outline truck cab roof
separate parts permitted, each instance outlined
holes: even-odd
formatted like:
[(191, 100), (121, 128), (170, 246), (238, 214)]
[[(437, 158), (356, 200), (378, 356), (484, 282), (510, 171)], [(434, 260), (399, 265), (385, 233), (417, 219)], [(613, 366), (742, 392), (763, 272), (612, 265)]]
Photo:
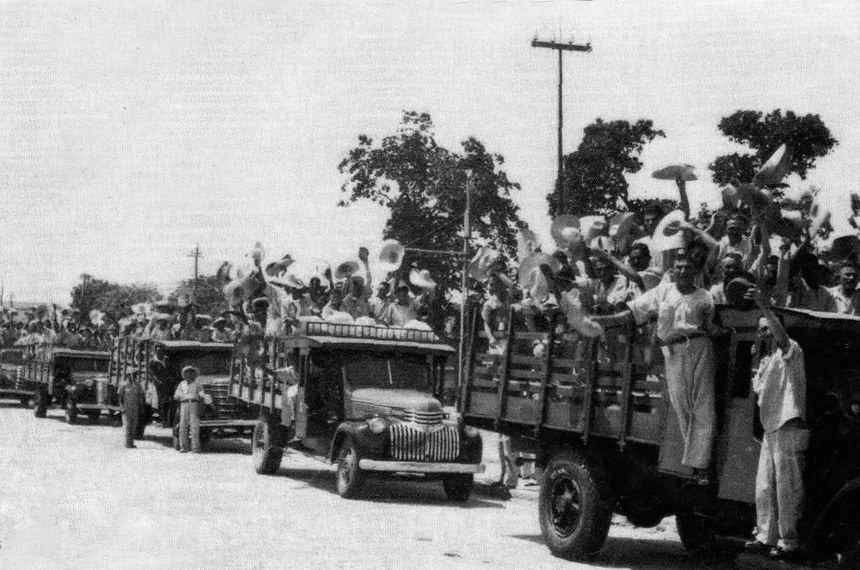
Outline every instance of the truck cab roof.
[(320, 322), (306, 322), (299, 334), (287, 335), (283, 348), (326, 348), (388, 352), (404, 352), (420, 354), (428, 354), (449, 355), (455, 352), (453, 348), (446, 344), (431, 331), (422, 330), (364, 325), (355, 325)]

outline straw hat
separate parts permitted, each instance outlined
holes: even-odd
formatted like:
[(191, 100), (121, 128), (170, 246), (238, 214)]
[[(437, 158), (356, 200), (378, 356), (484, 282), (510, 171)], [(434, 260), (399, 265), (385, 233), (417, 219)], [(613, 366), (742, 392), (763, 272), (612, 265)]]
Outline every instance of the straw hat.
[[(568, 214), (564, 214), (556, 217), (553, 221), (550, 229), (551, 235), (557, 246), (561, 249), (565, 249), (569, 243), (572, 236), (579, 235), (580, 221), (578, 217)], [(576, 230), (576, 232), (572, 232), (569, 230)]]
[(549, 266), (553, 273), (557, 272), (561, 266), (560, 262), (554, 257), (546, 253), (540, 252), (536, 252), (531, 254), (521, 261), (518, 272), (518, 283), (521, 288), (526, 289), (531, 289), (535, 282), (535, 271), (539, 277), (544, 277), (540, 271), (540, 266), (545, 264)]
[(695, 167), (688, 164), (675, 164), (657, 170), (652, 173), (652, 177), (656, 179), (669, 180), (693, 181), (697, 180), (697, 176), (695, 174)]
[(686, 221), (686, 217), (683, 211), (679, 210), (674, 210), (661, 219), (654, 231), (650, 248), (656, 251), (665, 251), (685, 247), (686, 243), (684, 233), (680, 231), (680, 223)]
[(430, 276), (430, 272), (426, 269), (420, 270), (414, 269), (410, 269), (409, 280), (412, 285), (424, 290), (430, 290), (435, 289), (436, 283)]
[(473, 258), (469, 263), (468, 274), (478, 281), (482, 281), (488, 278), (493, 265), (497, 262), (500, 257), (499, 253), (485, 246), (481, 246), (478, 250)]
[(580, 232), (585, 243), (589, 244), (606, 230), (607, 224), (605, 216), (593, 215), (580, 218)]
[(396, 240), (385, 240), (379, 253), (379, 269), (384, 275), (398, 270), (402, 264), (405, 254), (405, 248)]
[(781, 183), (782, 179), (790, 172), (791, 153), (784, 143), (775, 150), (755, 175), (753, 180), (756, 185), (763, 186), (771, 186)]
[(349, 260), (343, 262), (336, 267), (334, 274), (335, 279), (345, 279), (355, 273), (359, 270), (360, 266), (359, 262), (355, 260)]

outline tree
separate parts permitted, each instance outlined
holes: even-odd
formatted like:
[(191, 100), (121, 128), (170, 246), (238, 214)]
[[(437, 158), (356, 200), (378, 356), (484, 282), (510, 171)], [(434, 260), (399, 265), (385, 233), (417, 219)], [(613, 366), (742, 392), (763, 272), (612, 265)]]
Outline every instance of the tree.
[(172, 292), (168, 296), (168, 300), (175, 304), (178, 300), (180, 296), (187, 295), (191, 298), (198, 307), (198, 312), (204, 314), (215, 316), (228, 308), (222, 289), (222, 282), (218, 277), (214, 276), (201, 276), (197, 280), (189, 279), (184, 281)]
[[(526, 226), (517, 213), (519, 209), (510, 199), (511, 192), (520, 188), (518, 184), (509, 180), (506, 173), (500, 168), (504, 163), (502, 155), (489, 153), (483, 143), (471, 137), (462, 142), (460, 152), (454, 152), (439, 145), (435, 139), (432, 120), (427, 113), (404, 112), (400, 125), (395, 134), (385, 136), (379, 145), (366, 135), (359, 135), (357, 145), (339, 165), (340, 172), (349, 175), (342, 188), (347, 197), (339, 202), (340, 207), (361, 200), (369, 200), (390, 209), (391, 214), (383, 232), (383, 239), (395, 239), (409, 248), (457, 251), (461, 249), (463, 217), (466, 205), (466, 187), (468, 172), (472, 172), (471, 228), (477, 243), (486, 243), (510, 258), (516, 253), (516, 230)], [(462, 262), (461, 256), (430, 254), (408, 250), (400, 274), (402, 279), (412, 266), (429, 270), (434, 279), (446, 289), (458, 288)]]
[(88, 274), (81, 274), (79, 283), (73, 287), (71, 294), (71, 307), (80, 311), (85, 316), (95, 309), (106, 313), (117, 320), (128, 313), (131, 306), (138, 303), (158, 301), (163, 297), (156, 287), (146, 284), (125, 285), (112, 283), (105, 280), (98, 279)]
[(563, 208), (559, 208), (559, 193), (557, 188), (547, 196), (551, 218), (563, 213), (579, 215), (604, 214), (630, 209), (628, 197), (628, 184), (624, 175), (639, 172), (643, 165), (639, 158), (645, 145), (658, 137), (665, 137), (663, 130), (654, 130), (652, 120), (639, 120), (633, 123), (623, 120), (605, 122), (599, 118), (584, 129), (584, 136), (577, 150), (565, 157), (565, 173), (563, 182), (564, 196)]
[(755, 173), (768, 157), (782, 144), (786, 144), (791, 153), (790, 172), (798, 174), (804, 180), (809, 170), (814, 168), (816, 160), (826, 155), (838, 143), (818, 114), (797, 115), (791, 111), (783, 112), (777, 109), (766, 115), (759, 111), (741, 110), (722, 118), (718, 126), (719, 130), (733, 142), (750, 147), (755, 153), (733, 153), (717, 157), (709, 167), (712, 172), (712, 180), (719, 185), (726, 185), (735, 177), (741, 182), (751, 182)]

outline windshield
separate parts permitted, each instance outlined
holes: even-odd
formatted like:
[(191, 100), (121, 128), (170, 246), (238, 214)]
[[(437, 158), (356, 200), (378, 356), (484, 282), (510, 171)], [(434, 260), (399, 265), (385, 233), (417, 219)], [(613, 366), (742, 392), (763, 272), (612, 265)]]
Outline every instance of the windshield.
[(433, 388), (430, 373), (430, 368), (426, 356), (379, 355), (381, 356), (365, 355), (344, 360), (344, 368), (347, 380), (353, 389), (362, 388), (384, 388), (409, 389), (427, 392), (431, 392)]

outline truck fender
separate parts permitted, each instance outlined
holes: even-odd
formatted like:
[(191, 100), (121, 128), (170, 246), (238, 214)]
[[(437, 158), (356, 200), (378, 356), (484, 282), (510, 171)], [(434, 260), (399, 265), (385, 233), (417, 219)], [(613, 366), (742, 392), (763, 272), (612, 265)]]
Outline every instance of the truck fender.
[(809, 545), (811, 550), (821, 552), (838, 551), (845, 546), (845, 541), (856, 540), (860, 535), (860, 511), (856, 510), (856, 505), (860, 504), (860, 476), (848, 481), (833, 497), (816, 521), (810, 533)]
[(343, 422), (338, 427), (333, 438), (329, 454), (329, 462), (334, 462), (338, 456), (341, 446), (348, 436), (357, 433), (358, 424), (351, 422)]

